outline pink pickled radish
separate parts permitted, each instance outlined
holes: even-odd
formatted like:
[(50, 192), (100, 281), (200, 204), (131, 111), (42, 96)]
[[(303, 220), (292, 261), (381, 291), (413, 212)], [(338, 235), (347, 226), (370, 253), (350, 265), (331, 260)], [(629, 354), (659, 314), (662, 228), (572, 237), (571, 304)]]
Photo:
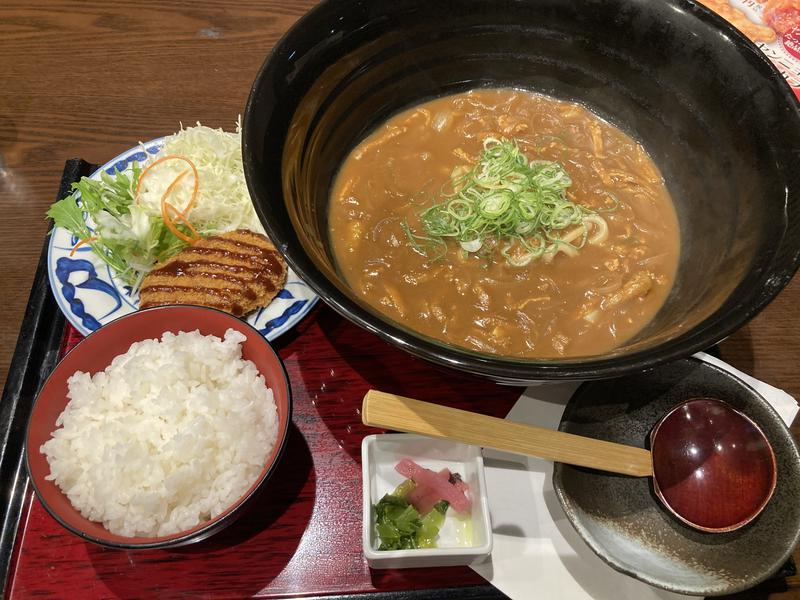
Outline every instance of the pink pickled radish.
[(445, 478), (431, 470), (421, 467), (410, 459), (404, 458), (395, 467), (396, 471), (402, 475), (415, 481), (418, 486), (421, 485), (436, 491), (439, 498), (448, 501), (455, 511), (461, 513), (469, 512), (471, 504), (469, 499), (465, 492), (466, 486), (456, 486), (452, 484)]
[[(437, 490), (421, 484), (416, 484), (416, 486), (407, 496), (408, 501), (415, 507), (420, 514), (425, 515), (442, 499)], [(444, 481), (448, 481), (450, 476), (450, 470), (446, 468), (441, 470), (438, 474)]]

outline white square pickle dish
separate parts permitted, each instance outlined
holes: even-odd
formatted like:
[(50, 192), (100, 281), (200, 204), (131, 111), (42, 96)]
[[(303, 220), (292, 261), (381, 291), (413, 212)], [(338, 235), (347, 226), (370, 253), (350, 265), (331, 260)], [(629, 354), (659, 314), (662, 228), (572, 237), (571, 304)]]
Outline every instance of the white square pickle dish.
[[(492, 532), (481, 447), (412, 434), (393, 433), (367, 435), (362, 442), (363, 523), (362, 528), (363, 550), (369, 566), (376, 569), (467, 565), (484, 559), (492, 553)], [(423, 467), (436, 471), (446, 467), (453, 473), (458, 473), (469, 487), (472, 506), (466, 522), (458, 522), (450, 508), (437, 540), (437, 547), (402, 550), (378, 550), (380, 541), (376, 531), (374, 506), (385, 494), (393, 492), (405, 479), (394, 467), (402, 458), (409, 458)]]

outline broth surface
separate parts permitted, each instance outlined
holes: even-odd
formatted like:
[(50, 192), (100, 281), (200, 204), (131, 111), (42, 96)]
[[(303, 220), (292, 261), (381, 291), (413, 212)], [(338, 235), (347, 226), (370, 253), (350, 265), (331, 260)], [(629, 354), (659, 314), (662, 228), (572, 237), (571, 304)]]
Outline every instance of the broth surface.
[[(536, 94), (508, 89), (482, 89), (432, 100), (395, 115), (359, 144), (344, 161), (333, 187), (329, 210), (330, 237), (337, 266), (351, 288), (370, 306), (408, 328), (441, 341), (477, 351), (515, 357), (540, 358), (576, 357), (606, 353), (632, 337), (652, 319), (667, 297), (675, 277), (679, 253), (679, 232), (675, 211), (659, 171), (639, 143), (581, 106)], [(425, 235), (419, 213), (442, 200), (455, 169), (467, 170), (477, 162), (487, 138), (513, 139), (529, 161), (546, 160), (560, 163), (572, 179), (567, 198), (600, 214), (608, 225), (608, 236), (598, 243), (586, 243), (572, 256), (558, 252), (550, 260), (536, 259), (521, 267), (464, 250), (456, 242), (448, 241), (445, 256), (425, 256), (414, 248), (407, 230)]]

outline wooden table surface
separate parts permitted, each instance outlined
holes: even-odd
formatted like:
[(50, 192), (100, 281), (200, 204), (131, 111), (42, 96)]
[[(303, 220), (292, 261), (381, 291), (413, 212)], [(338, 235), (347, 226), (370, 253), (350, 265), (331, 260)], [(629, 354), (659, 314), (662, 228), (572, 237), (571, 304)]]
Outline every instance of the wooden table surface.
[[(0, 307), (0, 382), (5, 380), (46, 230), (44, 214), (55, 195), (65, 159), (77, 156), (99, 164), (141, 141), (172, 133), (183, 123), (232, 128), (244, 108), (251, 82), (268, 51), (291, 24), (315, 3), (310, 0), (207, 0), (148, 2), (136, 0), (120, 3), (88, 1), (77, 3), (48, 0), (7, 0), (0, 5), (0, 203), (4, 225), (4, 251), (0, 255)], [(800, 279), (796, 278), (766, 310), (721, 345), (722, 358), (738, 368), (800, 397), (800, 328), (796, 325), (800, 295)], [(795, 597), (800, 578), (789, 579), (790, 589), (771, 593), (770, 598)]]

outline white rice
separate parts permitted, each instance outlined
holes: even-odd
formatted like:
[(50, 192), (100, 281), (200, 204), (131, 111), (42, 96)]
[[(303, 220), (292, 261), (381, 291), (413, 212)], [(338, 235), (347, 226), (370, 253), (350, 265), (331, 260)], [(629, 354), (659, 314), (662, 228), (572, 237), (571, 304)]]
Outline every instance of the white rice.
[(68, 380), (70, 401), (58, 419), (51, 439), (41, 446), (52, 470), (48, 478), (53, 480), (85, 518), (100, 522), (112, 533), (125, 536), (164, 536), (189, 529), (222, 513), (256, 481), (277, 438), (277, 412), (272, 393), (252, 362), (241, 359), (241, 343), (247, 338), (230, 328), (223, 339), (194, 332), (165, 333), (161, 339), (137, 342), (94, 377), (79, 371)]

